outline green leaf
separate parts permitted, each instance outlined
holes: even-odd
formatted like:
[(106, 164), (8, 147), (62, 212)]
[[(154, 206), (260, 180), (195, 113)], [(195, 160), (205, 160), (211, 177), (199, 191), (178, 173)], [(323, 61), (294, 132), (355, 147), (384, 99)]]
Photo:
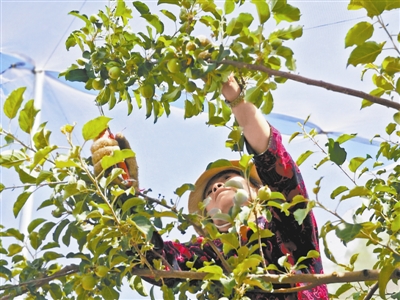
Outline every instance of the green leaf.
[(1, 277), (7, 280), (11, 280), (12, 276), (12, 272), (9, 269), (2, 266), (0, 266), (0, 277)]
[(261, 111), (262, 113), (267, 115), (270, 114), (274, 106), (274, 100), (271, 92), (268, 92), (263, 95), (263, 104), (261, 108)]
[(269, 238), (273, 236), (274, 236), (274, 234), (271, 230), (267, 229), (262, 229), (252, 234), (249, 240), (249, 244), (250, 243), (254, 241), (258, 240), (259, 236), (262, 239)]
[(365, 22), (360, 22), (358, 23), (349, 30), (345, 38), (345, 46), (346, 48), (354, 45), (361, 45), (373, 35), (374, 29), (373, 25), (371, 23), (367, 22), (363, 21)]
[(56, 225), (54, 222), (47, 222), (42, 226), (38, 232), (39, 236), (42, 240), (45, 240), (47, 236), (47, 235), (52, 228)]
[(104, 300), (105, 299), (119, 299), (119, 293), (114, 289), (110, 286), (102, 285), (101, 288), (101, 294)]
[(369, 41), (371, 42), (366, 42), (356, 47), (351, 53), (347, 63), (347, 66), (351, 64), (351, 65), (356, 66), (359, 64), (364, 64), (373, 63), (377, 57), (381, 52), (385, 42), (379, 44), (375, 42)]
[(260, 24), (264, 24), (270, 17), (270, 10), (268, 5), (266, 2), (266, 0), (251, 0), (251, 3), (255, 4), (257, 11), (260, 23)]
[(126, 159), (131, 157), (135, 157), (135, 153), (130, 149), (124, 149), (122, 150), (114, 150), (111, 156), (104, 156), (101, 160), (101, 165), (104, 170), (105, 170), (112, 166), (116, 165), (121, 162), (122, 162)]
[(12, 91), (5, 101), (4, 104), (3, 109), (4, 113), (9, 119), (13, 119), (16, 115), (21, 106), (21, 105), (23, 101), (23, 95), (26, 89), (26, 87), (22, 87)]
[(387, 57), (383, 60), (382, 64), (382, 68), (385, 72), (391, 76), (392, 76), (395, 74), (400, 72), (400, 58), (396, 57)]
[(161, 288), (161, 289), (163, 293), (163, 299), (166, 300), (173, 300), (175, 299), (174, 296), (172, 289), (166, 285), (162, 285)]
[(329, 155), (329, 159), (333, 162), (334, 162), (338, 165), (342, 165), (346, 159), (347, 154), (345, 150), (344, 149), (340, 147), (339, 143), (330, 138), (328, 143), (327, 143)]
[(235, 1), (233, 0), (225, 0), (224, 7), (225, 14), (227, 15), (233, 12), (235, 8)]
[(343, 134), (339, 136), (336, 140), (339, 144), (341, 144), (347, 141), (356, 137), (358, 135), (356, 134)]
[(296, 221), (297, 221), (299, 225), (303, 224), (304, 219), (306, 218), (308, 214), (315, 205), (315, 203), (314, 201), (310, 201), (307, 203), (307, 207), (303, 209), (297, 209), (293, 214)]
[(41, 149), (35, 153), (33, 162), (30, 167), (31, 172), (37, 165), (43, 165), (47, 159), (50, 153), (56, 149), (58, 149), (58, 146), (54, 145), (52, 146), (48, 146), (42, 149)]
[(149, 238), (151, 238), (152, 232), (153, 234), (154, 229), (151, 222), (145, 217), (140, 215), (136, 215), (131, 219), (139, 230), (145, 235)]
[(240, 13), (238, 17), (237, 18), (233, 18), (228, 24), (226, 30), (226, 34), (230, 36), (234, 36), (240, 33), (243, 29), (243, 27), (248, 28), (254, 20), (253, 16), (249, 13)]
[(262, 98), (263, 94), (263, 90), (262, 90), (260, 85), (256, 85), (256, 86), (250, 88), (246, 90), (245, 99), (248, 102), (254, 103), (255, 104)]
[(395, 219), (392, 221), (391, 226), (391, 230), (395, 233), (400, 230), (400, 215), (397, 215)]
[(393, 116), (394, 121), (398, 124), (400, 125), (400, 112), (396, 112)]
[(359, 234), (361, 229), (362, 229), (362, 225), (360, 224), (341, 223), (343, 224), (338, 225), (335, 232), (336, 232), (337, 237), (341, 239), (342, 241), (346, 243), (352, 240)]
[(330, 198), (333, 199), (340, 194), (344, 192), (349, 190), (348, 187), (344, 186), (340, 186), (338, 187), (331, 193)]
[(123, 203), (122, 208), (122, 212), (125, 213), (129, 211), (134, 207), (136, 207), (140, 205), (144, 205), (146, 202), (145, 200), (141, 198), (136, 197), (134, 198), (129, 199)]
[(77, 11), (72, 11), (68, 14), (71, 15), (72, 15), (80, 19), (85, 22), (86, 26), (89, 27), (91, 26), (91, 23), (89, 19), (84, 15), (79, 14), (79, 12)]
[(382, 299), (386, 299), (386, 287), (391, 278), (392, 275), (396, 268), (396, 265), (394, 264), (390, 264), (383, 266), (379, 274), (378, 284), (379, 286), (379, 294)]
[(133, 283), (134, 290), (138, 292), (141, 296), (146, 297), (148, 296), (148, 294), (140, 276), (135, 276)]
[(65, 227), (65, 226), (69, 224), (70, 221), (67, 219), (65, 219), (61, 221), (59, 225), (58, 225), (53, 233), (53, 240), (56, 242), (58, 242), (59, 237), (62, 231)]
[(10, 257), (15, 255), (16, 254), (20, 253), (22, 250), (22, 246), (18, 244), (11, 244), (8, 248), (8, 252), (7, 256), (9, 256)]
[(49, 146), (50, 143), (49, 140), (51, 132), (45, 128), (46, 122), (40, 125), (36, 133), (34, 134), (33, 139), (34, 144), (36, 149), (38, 150), (47, 146)]
[[(387, 1), (385, 0), (372, 0), (374, 1), (368, 0), (360, 0), (360, 2), (362, 5), (367, 11), (367, 15), (371, 18), (375, 16), (381, 15), (384, 10), (385, 10), (387, 3)], [(388, 0), (391, 2), (392, 2), (392, 0)]]
[(27, 184), (32, 184), (36, 182), (36, 180), (37, 172), (30, 172), (26, 165), (22, 165), (20, 166), (15, 166), (15, 169), (19, 176), (19, 180), (20, 179), (22, 183)]
[(297, 38), (301, 37), (303, 33), (303, 27), (299, 25), (295, 26), (291, 25), (287, 28), (277, 29), (271, 32), (269, 36), (270, 41), (272, 41), (276, 39), (287, 40), (294, 40)]
[(335, 295), (339, 300), (340, 298), (341, 297), (338, 297), (347, 291), (353, 288), (353, 285), (349, 283), (345, 283), (347, 284), (344, 284), (337, 289)]
[(274, 18), (278, 24), (282, 21), (292, 22), (299, 21), (300, 19), (300, 10), (292, 5), (287, 4), (281, 7), (282, 8), (276, 9), (274, 7), (273, 11), (275, 11), (274, 16)]
[(206, 266), (201, 268), (197, 270), (197, 272), (201, 272), (208, 273), (204, 278), (203, 280), (220, 280), (223, 275), (223, 271), (221, 267), (216, 265), (209, 265), (211, 266)]
[(158, 0), (157, 5), (164, 4), (171, 4), (179, 6), (181, 5), (180, 1), (174, 0)]
[(65, 74), (65, 78), (67, 81), (76, 82), (82, 82), (86, 83), (89, 79), (86, 69), (72, 69), (74, 70), (70, 70)]
[(387, 5), (385, 9), (385, 10), (389, 10), (388, 11), (393, 9), (400, 8), (400, 1), (389, 1), (387, 0)]
[[(11, 236), (22, 242), (24, 241), (25, 236), (20, 231), (13, 228), (11, 228), (9, 229), (0, 235), (1, 236)], [(1, 246), (1, 242), (0, 244)]]
[(349, 168), (351, 172), (356, 172), (357, 169), (367, 160), (371, 158), (368, 154), (366, 158), (360, 157), (356, 157), (351, 159), (349, 164)]
[(360, 0), (350, 0), (350, 4), (349, 2), (347, 9), (350, 10), (358, 10), (363, 8), (363, 7)]
[(90, 121), (83, 125), (82, 132), (83, 137), (85, 141), (87, 141), (93, 139), (98, 138), (101, 133), (106, 129), (108, 128), (108, 123), (112, 119), (104, 116), (100, 116)]
[(32, 221), (31, 222), (28, 226), (28, 233), (31, 233), (37, 226), (46, 221), (46, 219), (41, 218), (37, 218), (39, 219), (36, 219)]
[(299, 157), (296, 162), (296, 163), (299, 167), (308, 157), (314, 153), (313, 151), (309, 150), (305, 151), (307, 152), (302, 153)]
[(46, 262), (48, 262), (52, 260), (54, 260), (58, 258), (64, 257), (64, 255), (52, 251), (48, 251), (43, 254), (43, 257)]
[(287, 4), (287, 0), (270, 0), (269, 2), (272, 12), (276, 12), (284, 8)]
[(348, 194), (342, 196), (341, 201), (347, 199), (354, 197), (358, 197), (369, 196), (371, 193), (371, 191), (363, 186), (356, 186), (356, 187), (350, 190)]
[(171, 12), (167, 10), (162, 9), (161, 11), (160, 9), (161, 13), (162, 13), (167, 17), (173, 21), (176, 22), (177, 19), (175, 15)]
[(249, 277), (251, 278), (245, 278), (243, 281), (243, 283), (245, 283), (251, 286), (257, 287), (263, 290), (268, 291), (272, 291), (273, 289), (273, 285), (269, 282), (265, 281), (264, 279), (255, 277), (253, 278)]
[(19, 194), (16, 201), (13, 206), (13, 212), (15, 217), (17, 217), (20, 211), (25, 204), (28, 199), (32, 193), (33, 192), (25, 191), (23, 193)]
[(145, 14), (149, 14), (150, 12), (150, 10), (148, 6), (144, 3), (140, 1), (136, 1), (132, 2), (133, 5), (136, 9), (141, 15)]
[(397, 195), (397, 191), (395, 187), (381, 184), (377, 184), (374, 188), (374, 192), (376, 193), (378, 192), (382, 192), (390, 194), (395, 196)]
[(117, 17), (121, 17), (124, 19), (129, 18), (127, 19), (131, 19), (132, 17), (131, 12), (132, 14), (132, 10), (128, 8), (127, 9), (126, 2), (124, 1), (117, 1), (117, 6), (115, 12), (115, 16)]
[(162, 34), (164, 30), (164, 24), (159, 20), (158, 16), (150, 14), (147, 14), (140, 16), (148, 21), (147, 22), (153, 26), (156, 29), (157, 33)]
[(186, 191), (190, 190), (188, 191), (193, 191), (195, 188), (193, 184), (189, 184), (188, 183), (184, 184), (180, 187), (176, 189), (174, 193), (177, 194), (180, 198)]

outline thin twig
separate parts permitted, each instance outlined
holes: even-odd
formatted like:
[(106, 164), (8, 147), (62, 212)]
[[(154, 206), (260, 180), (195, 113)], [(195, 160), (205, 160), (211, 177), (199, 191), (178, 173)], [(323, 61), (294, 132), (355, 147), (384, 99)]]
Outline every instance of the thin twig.
[(378, 288), (379, 287), (379, 283), (377, 281), (371, 289), (370, 289), (368, 293), (364, 299), (365, 300), (370, 300)]
[(0, 290), (4, 290), (13, 288), (16, 289), (16, 293), (11, 295), (7, 295), (0, 298), (0, 300), (7, 300), (12, 299), (17, 296), (22, 295), (28, 292), (28, 286), (33, 286), (37, 288), (42, 286), (48, 283), (53, 280), (58, 278), (76, 273), (79, 271), (79, 266), (73, 264), (68, 266), (67, 266), (50, 276), (48, 276), (38, 279), (31, 280), (15, 285), (10, 285), (0, 286)]
[(210, 63), (213, 63), (227, 65), (231, 65), (240, 68), (244, 68), (249, 70), (260, 71), (266, 73), (270, 75), (277, 76), (285, 78), (310, 85), (321, 87), (332, 91), (353, 96), (364, 99), (374, 103), (398, 110), (400, 110), (400, 103), (374, 96), (364, 92), (352, 89), (318, 80), (308, 78), (288, 72), (273, 70), (262, 65), (249, 64), (235, 61), (228, 60), (218, 61), (213, 60), (209, 60)]

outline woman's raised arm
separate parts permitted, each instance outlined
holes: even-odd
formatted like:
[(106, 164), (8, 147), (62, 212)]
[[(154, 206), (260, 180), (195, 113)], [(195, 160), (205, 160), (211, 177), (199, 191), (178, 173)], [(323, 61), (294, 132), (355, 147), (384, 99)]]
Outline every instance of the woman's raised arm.
[(239, 85), (232, 74), (224, 84), (222, 88), (222, 92), (227, 102), (232, 103), (231, 106), (232, 111), (238, 123), (243, 129), (244, 135), (247, 141), (257, 154), (262, 153), (268, 148), (270, 133), (270, 126), (260, 111), (254, 104), (247, 102), (242, 98), (237, 97), (242, 97), (241, 93), (241, 89)]

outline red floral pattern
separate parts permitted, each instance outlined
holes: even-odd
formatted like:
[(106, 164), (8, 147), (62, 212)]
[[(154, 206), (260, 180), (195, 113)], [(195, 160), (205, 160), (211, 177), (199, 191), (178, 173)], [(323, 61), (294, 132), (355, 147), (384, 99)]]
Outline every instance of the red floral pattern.
[[(265, 245), (262, 250), (268, 265), (272, 263), (279, 267), (278, 259), (284, 255), (288, 255), (288, 261), (293, 265), (302, 256), (306, 256), (309, 250), (319, 250), (317, 227), (313, 213), (311, 211), (300, 226), (291, 213), (288, 217), (278, 209), (270, 208), (273, 217), (270, 223), (263, 217), (258, 218), (258, 226), (263, 229), (268, 227), (275, 235), (262, 241)], [(254, 160), (257, 171), (263, 183), (269, 186), (271, 190), (278, 191), (285, 195), (288, 202), (295, 196), (300, 195), (307, 197), (306, 189), (300, 171), (283, 145), (280, 133), (272, 126), (270, 146), (268, 150), (259, 155), (255, 155)], [(158, 242), (164, 245), (158, 250), (175, 270), (190, 270), (185, 263), (192, 260), (194, 268), (201, 268), (204, 262), (215, 261), (218, 265), (220, 261), (216, 254), (208, 244), (202, 244), (204, 238), (200, 237), (194, 242), (184, 244), (176, 242)], [(296, 293), (276, 294), (263, 293), (256, 290), (248, 292), (247, 296), (252, 299), (263, 300), (282, 300), (299, 299), (303, 300), (322, 299), (328, 299), (327, 285), (321, 285), (308, 290)], [(301, 262), (308, 267), (301, 270), (302, 273), (319, 274), (323, 273), (321, 258), (313, 258)], [(251, 236), (252, 231), (248, 229), (241, 232), (244, 243)], [(214, 242), (222, 254), (222, 244), (218, 240)], [(276, 285), (275, 288), (291, 287), (288, 285)], [(168, 280), (167, 284), (174, 285), (176, 280)], [(298, 204), (294, 209), (302, 208), (305, 204)], [(148, 259), (157, 258), (149, 252)], [(249, 153), (255, 152), (247, 144)], [(154, 280), (148, 279), (152, 283), (157, 284)]]

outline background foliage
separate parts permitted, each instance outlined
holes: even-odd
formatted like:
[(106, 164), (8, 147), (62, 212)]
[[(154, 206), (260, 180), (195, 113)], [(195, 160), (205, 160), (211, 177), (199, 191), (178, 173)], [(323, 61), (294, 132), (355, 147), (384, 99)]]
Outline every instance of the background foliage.
[[(138, 195), (132, 190), (124, 190), (111, 183), (123, 171), (115, 167), (107, 176), (95, 178), (91, 170), (90, 160), (81, 155), (83, 145), (74, 145), (71, 138), (75, 125), (66, 124), (62, 129), (69, 146), (66, 150), (52, 143), (50, 127), (45, 123), (35, 128), (35, 118), (38, 113), (31, 100), (24, 101), (24, 87), (12, 92), (4, 103), (3, 110), (8, 119), (17, 121), (17, 127), (28, 135), (26, 141), (13, 134), (14, 128), (0, 129), (6, 143), (0, 158), (2, 167), (13, 169), (19, 177), (21, 186), (13, 211), (17, 217), (30, 195), (40, 188), (49, 187), (49, 196), (39, 207), (52, 209), (52, 217), (36, 219), (30, 223), (25, 234), (14, 228), (1, 228), (0, 252), (10, 259), (0, 261), (1, 276), (10, 282), (1, 288), (4, 300), (24, 293), (29, 298), (79, 299), (88, 298), (117, 299), (123, 278), (127, 278), (132, 288), (145, 296), (142, 280), (132, 269), (146, 267), (154, 272), (162, 270), (162, 262), (147, 262), (145, 252), (152, 248), (152, 231), (169, 232), (176, 222), (183, 233), (190, 225), (208, 232), (205, 240), (219, 238), (226, 242), (228, 250), (234, 249), (243, 254), (237, 261), (227, 261), (224, 268), (212, 265), (185, 275), (189, 279), (197, 273), (206, 273), (202, 287), (193, 287), (184, 281), (172, 291), (164, 284), (164, 273), (160, 276), (164, 298), (173, 299), (173, 294), (195, 293), (199, 299), (209, 299), (217, 291), (229, 296), (233, 290), (238, 298), (254, 286), (267, 290), (272, 286), (265, 281), (249, 274), (263, 275), (266, 269), (255, 269), (262, 259), (239, 244), (234, 234), (219, 234), (210, 223), (195, 216), (187, 215), (173, 203), (147, 197), (145, 191)], [(231, 130), (225, 145), (235, 151), (242, 151), (243, 142), (240, 129), (234, 122), (229, 108), (220, 97), (220, 85), (232, 71), (246, 89), (246, 100), (252, 102), (267, 115), (273, 109), (275, 89), (286, 81), (286, 77), (253, 70), (249, 65), (263, 66), (274, 71), (295, 71), (294, 53), (286, 43), (302, 37), (301, 11), (285, 1), (250, 1), (256, 7), (257, 17), (239, 10), (244, 1), (227, 0), (221, 8), (212, 1), (179, 1), (159, 0), (159, 4), (170, 5), (172, 10), (161, 10), (162, 15), (153, 14), (144, 2), (136, 1), (131, 4), (119, 0), (93, 16), (85, 16), (76, 11), (70, 13), (81, 20), (84, 27), (71, 33), (66, 42), (66, 48), (79, 47), (83, 55), (63, 75), (67, 80), (85, 82), (85, 88), (99, 90), (96, 100), (99, 107), (125, 105), (129, 114), (134, 109), (143, 108), (154, 121), (170, 113), (170, 104), (184, 97), (185, 118), (191, 118), (206, 110), (209, 125), (229, 126)], [(364, 299), (377, 289), (380, 297), (398, 299), (399, 293), (386, 292), (386, 287), (394, 271), (399, 268), (399, 241), (400, 219), (398, 158), (399, 114), (385, 127), (388, 137), (370, 136), (381, 143), (378, 152), (362, 157), (348, 158), (344, 144), (356, 135), (346, 134), (319, 146), (315, 130), (306, 131), (304, 124), (299, 124), (302, 130), (293, 134), (292, 139), (302, 137), (312, 139), (326, 156), (315, 168), (332, 161), (351, 179), (351, 185), (337, 187), (330, 196), (339, 203), (359, 196), (364, 200), (351, 224), (337, 213), (323, 206), (318, 196), (323, 181), (317, 181), (308, 207), (319, 206), (336, 216), (336, 221), (325, 223), (320, 229), (326, 257), (349, 272), (353, 270), (359, 254), (355, 253), (346, 264), (338, 262), (327, 240), (328, 234), (334, 234), (345, 244), (357, 239), (373, 246), (376, 262), (373, 269), (380, 270), (378, 281), (367, 281), (364, 285), (345, 283), (331, 297), (340, 298), (347, 292), (349, 298)], [(372, 22), (361, 22), (349, 29), (345, 42), (345, 47), (353, 47), (347, 65), (363, 66), (362, 80), (372, 80), (376, 88), (368, 93), (374, 96), (396, 99), (400, 91), (399, 37), (388, 33), (386, 41), (372, 41), (374, 30), (387, 30), (382, 15), (386, 11), (400, 8), (398, 1), (350, 1), (348, 9), (364, 9)], [(83, 126), (82, 135), (85, 141), (95, 138), (108, 126), (109, 118), (102, 116)], [(148, 23), (147, 32), (133, 32), (129, 24), (134, 10)], [(245, 223), (247, 210), (225, 217), (235, 224)], [(64, 255), (57, 251), (63, 245), (77, 244), (79, 251)], [(192, 35), (197, 26), (205, 26), (213, 39)], [(107, 164), (112, 165), (135, 153), (117, 153)], [(175, 191), (179, 197), (194, 187), (185, 183)], [(310, 149), (298, 158), (299, 166), (316, 151)], [(392, 48), (394, 56), (384, 56), (383, 49)], [(361, 108), (372, 105), (371, 100), (362, 100)], [(242, 154), (242, 162), (245, 167), (250, 157)], [(369, 178), (364, 185), (358, 183), (364, 176)], [(299, 220), (307, 211), (298, 211)], [(64, 264), (65, 259), (73, 261), (73, 265)], [(136, 252), (136, 256), (126, 255), (130, 251)], [(360, 222), (357, 216), (363, 216), (365, 220)], [(7, 247), (1, 246), (7, 237)], [(167, 33), (166, 27), (176, 29)], [(15, 188), (1, 185), (1, 189)], [(269, 232), (257, 232), (265, 236)], [(249, 264), (255, 267), (249, 271)]]

